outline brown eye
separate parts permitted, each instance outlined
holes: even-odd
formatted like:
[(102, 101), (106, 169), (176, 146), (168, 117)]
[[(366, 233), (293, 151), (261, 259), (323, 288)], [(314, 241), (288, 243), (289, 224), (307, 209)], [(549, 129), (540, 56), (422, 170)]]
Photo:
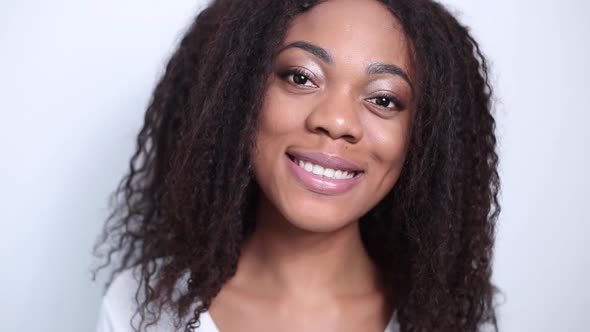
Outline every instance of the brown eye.
[(392, 96), (385, 95), (383, 96), (379, 96), (367, 99), (367, 101), (368, 101), (382, 108), (385, 108), (391, 110), (403, 110), (404, 106), (396, 97)]
[(302, 88), (316, 88), (318, 87), (312, 80), (307, 72), (300, 68), (290, 68), (285, 70), (278, 73), (279, 77), (291, 84), (295, 85)]
[(397, 107), (397, 103), (391, 99), (387, 97), (376, 97), (368, 99), (370, 102), (384, 108), (395, 108)]
[(379, 97), (375, 98), (375, 104), (376, 104), (383, 107), (387, 107), (393, 102), (388, 99), (389, 98), (383, 97)]
[(317, 87), (309, 78), (307, 75), (297, 72), (296, 72), (289, 73), (288, 78), (291, 81), (296, 85), (308, 88), (313, 87)]
[(304, 75), (298, 74), (294, 74), (293, 77), (293, 82), (300, 85), (304, 85), (310, 80)]

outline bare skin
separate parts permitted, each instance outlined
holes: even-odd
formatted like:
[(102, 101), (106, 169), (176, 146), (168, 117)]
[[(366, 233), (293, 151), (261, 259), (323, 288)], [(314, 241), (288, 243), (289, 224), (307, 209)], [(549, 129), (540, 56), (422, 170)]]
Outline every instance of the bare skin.
[(392, 307), (387, 298), (377, 271), (364, 250), (357, 227), (358, 223), (352, 223), (339, 230), (326, 234), (311, 234), (286, 224), (280, 225), (262, 225), (244, 247), (236, 275), (222, 289), (210, 309), (210, 313), (220, 331), (377, 331), (383, 332), (390, 318)]
[[(236, 274), (223, 287), (208, 309), (220, 332), (255, 331), (262, 332), (365, 331), (383, 332), (394, 310), (393, 285), (386, 285), (380, 278), (379, 269), (370, 258), (361, 240), (358, 221), (390, 191), (399, 177), (407, 149), (413, 111), (412, 75), (408, 44), (402, 29), (395, 17), (381, 4), (375, 1), (334, 0), (322, 3), (296, 18), (288, 32), (283, 46), (303, 41), (322, 48), (329, 55), (329, 59), (298, 46), (284, 48), (278, 55), (269, 81), (258, 129), (257, 149), (253, 157), (255, 175), (262, 191), (257, 210), (256, 230), (243, 247)], [(327, 195), (307, 189), (289, 172), (287, 154), (293, 150), (317, 151), (337, 156), (363, 168), (362, 178), (354, 188), (343, 193)], [(375, 64), (390, 64), (401, 72), (383, 71), (370, 72)], [(305, 75), (284, 73), (287, 68), (304, 68)], [(395, 98), (383, 97), (385, 92)]]

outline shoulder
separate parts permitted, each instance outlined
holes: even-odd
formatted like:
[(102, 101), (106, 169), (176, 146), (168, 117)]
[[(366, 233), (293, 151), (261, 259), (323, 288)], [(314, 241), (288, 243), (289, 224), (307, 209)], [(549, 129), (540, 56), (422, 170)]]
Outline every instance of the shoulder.
[(386, 328), (384, 332), (399, 332), (400, 330), (399, 321), (398, 323), (397, 314), (397, 310), (394, 310), (394, 311)]
[[(131, 268), (123, 271), (114, 278), (102, 299), (97, 326), (96, 332), (134, 332), (138, 326), (140, 321), (140, 316), (137, 312), (138, 307), (136, 297), (142, 302), (144, 299), (143, 292), (139, 289), (141, 277), (136, 269)], [(145, 332), (174, 331), (173, 320), (169, 312), (163, 312), (160, 321), (156, 324), (145, 329)], [(201, 324), (199, 328), (194, 331), (198, 332), (218, 332), (210, 328), (207, 315), (201, 315)]]
[[(136, 297), (137, 293), (139, 301), (143, 300), (142, 293), (138, 292), (140, 284), (140, 279), (139, 275), (135, 269), (130, 268), (118, 274), (112, 281), (102, 299), (97, 328), (97, 332), (134, 332), (140, 321), (140, 316), (136, 313), (138, 307)], [(145, 331), (151, 331), (150, 328)]]

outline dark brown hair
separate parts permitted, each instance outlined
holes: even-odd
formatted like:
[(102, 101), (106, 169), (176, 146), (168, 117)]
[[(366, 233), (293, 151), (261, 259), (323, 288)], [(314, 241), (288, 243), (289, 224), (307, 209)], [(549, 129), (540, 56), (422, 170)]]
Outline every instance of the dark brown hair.
[[(257, 120), (274, 55), (293, 17), (315, 6), (319, 1), (233, 0), (216, 0), (200, 13), (178, 46), (153, 94), (129, 169), (114, 195), (114, 209), (94, 250), (104, 261), (95, 272), (111, 264), (114, 257), (118, 258), (111, 277), (132, 266), (141, 271), (142, 279), (140, 286), (149, 296), (137, 306), (143, 326), (150, 304), (155, 305), (157, 314), (147, 325), (154, 323), (164, 307), (172, 308), (177, 318), (177, 330), (192, 315), (185, 325), (195, 324), (224, 284), (235, 272), (242, 244), (255, 227), (253, 211), (258, 189), (251, 171), (251, 158)], [(468, 31), (441, 4), (428, 0), (381, 0), (400, 21), (411, 42), (417, 75), (417, 110), (406, 163), (397, 184), (379, 204), (362, 218), (360, 226), (364, 243), (383, 275), (396, 292), (398, 316), (402, 331), (479, 331), (487, 325), (497, 329), (491, 273), (495, 223), (500, 210), (497, 198), (499, 189), (494, 118), (491, 113), (491, 95), (486, 62), (477, 44)], [(191, 275), (186, 292), (177, 299), (172, 297), (174, 288), (185, 273)], [(196, 310), (190, 310), (196, 299), (201, 301)]]

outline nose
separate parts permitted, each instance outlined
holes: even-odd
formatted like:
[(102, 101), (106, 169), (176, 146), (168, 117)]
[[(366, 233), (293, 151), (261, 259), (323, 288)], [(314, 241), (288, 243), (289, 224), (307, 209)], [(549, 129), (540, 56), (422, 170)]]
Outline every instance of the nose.
[(306, 120), (306, 126), (308, 130), (315, 133), (327, 135), (333, 139), (343, 139), (352, 144), (356, 143), (362, 138), (363, 132), (362, 124), (359, 117), (357, 106), (354, 99), (350, 94), (343, 92), (326, 95), (321, 102), (317, 104), (308, 116)]

